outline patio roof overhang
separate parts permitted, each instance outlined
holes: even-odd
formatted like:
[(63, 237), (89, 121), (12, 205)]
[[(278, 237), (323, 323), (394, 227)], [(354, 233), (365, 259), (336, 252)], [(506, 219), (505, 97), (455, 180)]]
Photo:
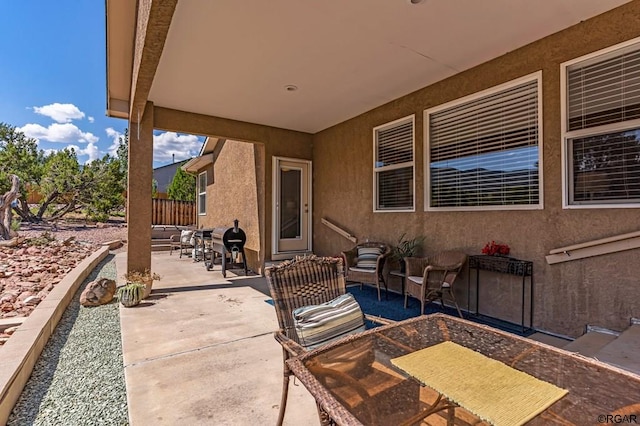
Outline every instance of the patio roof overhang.
[(485, 0), (481, 2), (464, 0), (412, 2), (408, 0), (328, 0), (321, 2), (278, 0), (268, 2), (258, 1), (219, 0), (214, 2), (130, 0), (107, 0), (107, 114), (137, 122), (142, 115), (147, 100), (160, 110), (155, 119), (156, 128), (188, 132), (194, 129), (176, 129), (174, 116), (187, 112), (209, 117), (315, 133), (424, 87), (430, 85), (623, 4), (629, 0), (558, 0), (541, 2), (534, 0)]

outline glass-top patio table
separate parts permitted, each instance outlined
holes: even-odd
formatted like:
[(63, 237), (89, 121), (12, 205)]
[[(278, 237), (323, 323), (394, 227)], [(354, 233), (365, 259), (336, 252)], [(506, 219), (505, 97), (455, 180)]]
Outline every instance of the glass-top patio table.
[[(616, 423), (623, 421), (640, 423), (640, 377), (597, 361), (489, 327), (443, 314), (432, 314), (373, 329), (340, 340), (287, 361), (294, 374), (312, 394), (319, 406), (322, 423), (343, 425), (490, 424), (483, 408), (475, 410), (469, 400), (489, 393), (492, 387), (506, 387), (510, 393), (521, 393), (525, 404), (535, 398), (536, 391), (528, 381), (523, 387), (511, 389), (510, 375), (503, 385), (497, 385), (501, 379), (492, 377), (495, 367), (484, 369), (471, 363), (465, 368), (444, 372), (444, 386), (428, 384), (430, 377), (419, 379), (397, 367), (398, 358), (408, 354), (425, 353), (439, 346), (454, 346), (492, 363), (497, 360), (505, 371), (567, 393), (535, 412), (521, 424), (540, 425), (544, 424), (581, 425)], [(516, 405), (501, 399), (488, 401), (488, 412), (516, 410)], [(448, 396), (449, 384), (458, 384), (464, 394), (468, 379), (469, 395)], [(474, 391), (471, 379), (482, 376), (487, 390)], [(429, 366), (440, 375), (448, 362)], [(465, 360), (455, 359), (463, 365), (467, 365)], [(542, 396), (547, 392), (543, 387)]]

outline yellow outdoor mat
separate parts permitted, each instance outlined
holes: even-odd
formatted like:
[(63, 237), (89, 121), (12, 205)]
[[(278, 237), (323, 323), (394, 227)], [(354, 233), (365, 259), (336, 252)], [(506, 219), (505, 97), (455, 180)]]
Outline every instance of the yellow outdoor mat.
[(483, 420), (495, 425), (520, 425), (530, 420), (569, 392), (529, 375), (460, 345), (448, 341), (390, 360), (394, 365), (414, 377), (423, 384), (437, 391)]

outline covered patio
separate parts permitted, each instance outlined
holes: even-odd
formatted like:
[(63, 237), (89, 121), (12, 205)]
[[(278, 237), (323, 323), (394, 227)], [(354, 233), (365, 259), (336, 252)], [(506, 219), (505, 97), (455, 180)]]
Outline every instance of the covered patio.
[[(384, 1), (326, 2), (201, 2), (108, 0), (107, 5), (107, 114), (129, 120), (129, 270), (151, 267), (150, 238), (151, 180), (154, 129), (207, 136), (207, 143), (190, 171), (198, 176), (198, 228), (229, 226), (235, 218), (247, 232), (247, 262), (259, 275), (267, 262), (306, 253), (331, 256), (353, 247), (352, 239), (395, 242), (400, 235), (425, 236), (425, 255), (452, 249), (476, 255), (489, 240), (509, 244), (512, 257), (532, 263), (535, 277), (533, 328), (576, 338), (591, 324), (621, 332), (640, 314), (640, 302), (627, 296), (636, 290), (634, 265), (640, 245), (636, 220), (640, 182), (636, 136), (638, 126), (636, 90), (638, 82), (634, 59), (640, 48), (640, 0), (568, 0), (549, 2)], [(494, 274), (486, 278), (490, 287), (476, 304), (477, 294), (461, 285), (455, 298), (477, 311), (480, 304), (492, 315), (513, 318), (520, 303), (512, 281)], [(615, 85), (607, 85), (594, 70), (595, 86), (568, 90), (569, 81), (599, 62), (620, 68)], [(579, 109), (581, 90), (598, 94), (587, 109)], [(470, 134), (469, 139), (436, 139), (436, 134)], [(612, 86), (618, 103), (610, 106), (604, 93)], [(475, 107), (492, 117), (464, 120), (454, 117), (475, 117)], [(345, 232), (338, 233), (325, 224), (332, 223)]]

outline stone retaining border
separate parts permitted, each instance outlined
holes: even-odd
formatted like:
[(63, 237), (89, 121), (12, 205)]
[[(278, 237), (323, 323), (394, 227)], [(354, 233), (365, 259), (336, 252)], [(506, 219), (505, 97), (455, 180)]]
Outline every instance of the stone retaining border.
[(94, 253), (81, 262), (62, 279), (24, 321), (11, 337), (0, 349), (0, 414), (0, 425), (6, 423), (12, 410), (33, 370), (35, 364), (56, 326), (80, 285), (92, 271), (109, 253), (109, 245), (104, 245)]

